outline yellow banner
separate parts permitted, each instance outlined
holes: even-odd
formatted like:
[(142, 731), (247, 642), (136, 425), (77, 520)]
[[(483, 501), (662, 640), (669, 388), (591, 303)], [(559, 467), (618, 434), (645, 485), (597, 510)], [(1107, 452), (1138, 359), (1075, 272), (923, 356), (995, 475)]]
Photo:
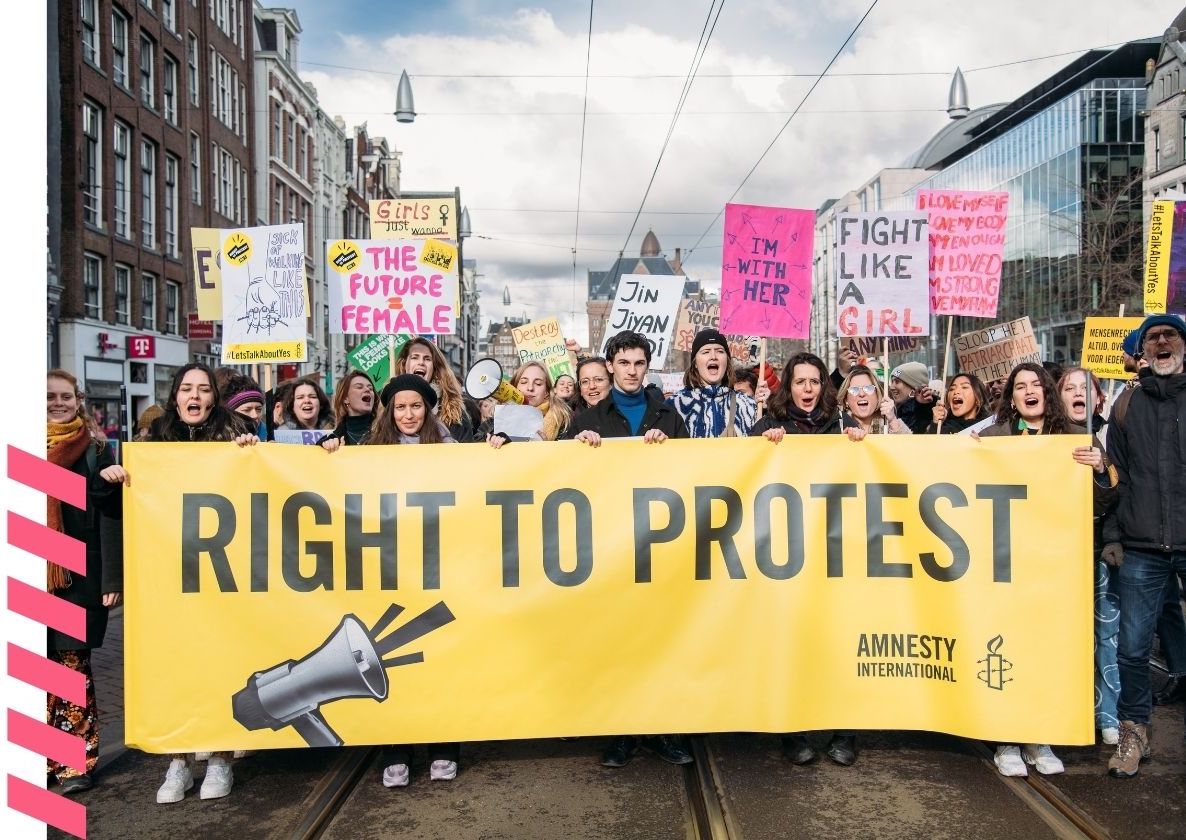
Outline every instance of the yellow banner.
[(220, 261), (221, 233), (220, 229), (191, 228), (191, 247), (194, 264), (195, 290), (199, 319), (207, 321), (222, 321), (222, 304), (220, 284), (221, 265)]
[(1081, 354), (1082, 366), (1092, 371), (1101, 379), (1130, 379), (1134, 374), (1123, 371), (1123, 342), (1129, 333), (1138, 328), (1143, 321), (1142, 317), (1090, 317), (1085, 319), (1084, 340)]
[(241, 450), (230, 444), (127, 444), (131, 486), (125, 491), (126, 741), (150, 752), (319, 745), (483, 740), (622, 733), (918, 728), (1006, 742), (1085, 744), (1093, 742), (1091, 505), (1089, 471), (1070, 458), (1077, 436), (973, 440), (964, 436), (849, 440), (836, 437), (665, 442), (607, 441), (597, 450), (576, 443), (345, 448), (331, 455), (317, 448), (267, 444)]
[(1171, 200), (1154, 200), (1152, 208), (1146, 254), (1145, 273), (1144, 310), (1146, 315), (1166, 312), (1169, 280), (1172, 232), (1175, 215), (1175, 202)]

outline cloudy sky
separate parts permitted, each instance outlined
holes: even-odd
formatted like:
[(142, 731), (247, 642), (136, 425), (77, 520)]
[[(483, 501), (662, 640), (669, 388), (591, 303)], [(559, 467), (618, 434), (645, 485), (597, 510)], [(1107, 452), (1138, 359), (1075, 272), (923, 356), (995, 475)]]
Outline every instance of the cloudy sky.
[[(989, 4), (939, 0), (881, 0), (747, 182), (743, 180), (873, 0), (722, 0), (594, 0), (583, 161), (581, 147), (590, 5), (582, 0), (524, 3), (501, 0), (438, 0), (432, 3), (289, 0), (302, 22), (300, 75), (316, 85), (323, 108), (390, 140), (402, 154), (404, 190), (461, 189), (476, 237), (466, 242), (465, 257), (478, 259), (483, 320), (558, 315), (569, 335), (583, 341), (586, 270), (608, 268), (620, 250), (636, 255), (646, 230), (653, 228), (668, 256), (683, 248), (686, 270), (710, 287), (719, 286), (720, 210), (736, 191), (736, 202), (812, 208), (861, 184), (881, 168), (898, 164), (947, 122), (945, 109), (951, 74), (958, 64), (966, 73), (971, 107), (1014, 99), (1088, 49), (1161, 34), (1179, 11), (1178, 4), (1092, 0), (998, 0)], [(720, 15), (647, 197), (643, 200), (711, 7)], [(406, 68), (412, 79), (418, 116), (414, 124), (397, 124), (392, 116), (399, 73)], [(512, 306), (501, 305), (503, 286), (511, 288)], [(631, 237), (625, 238), (641, 205), (642, 213)]]

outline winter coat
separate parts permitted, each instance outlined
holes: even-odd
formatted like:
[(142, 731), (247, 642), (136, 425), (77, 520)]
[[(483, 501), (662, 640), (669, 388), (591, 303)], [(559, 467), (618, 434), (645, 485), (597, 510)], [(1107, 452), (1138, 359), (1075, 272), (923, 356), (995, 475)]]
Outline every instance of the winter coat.
[(731, 403), (735, 401), (733, 424), (735, 436), (746, 437), (756, 418), (757, 405), (753, 398), (726, 387), (716, 386), (686, 387), (677, 392), (666, 402), (679, 413), (691, 438), (715, 438), (723, 436)]
[(1108, 434), (1108, 453), (1119, 473), (1119, 502), (1116, 514), (1108, 519), (1104, 529), (1105, 542), (1120, 542), (1126, 547), (1165, 552), (1186, 552), (1186, 373), (1172, 376), (1147, 376), (1142, 378), (1138, 387), (1126, 392), (1127, 406), (1122, 409), (1120, 399), (1113, 408)]
[(52, 593), (71, 603), (83, 607), (86, 612), (86, 639), (81, 641), (51, 627), (48, 631), (48, 651), (84, 650), (102, 646), (108, 619), (108, 608), (102, 605), (102, 594), (123, 592), (123, 548), (121, 524), (121, 484), (110, 484), (99, 476), (99, 472), (114, 463), (109, 447), (92, 448), (93, 455), (80, 457), (69, 469), (86, 478), (86, 511), (61, 502), (63, 532), (86, 545), (86, 576), (70, 573), (71, 585)]
[(916, 434), (925, 434), (933, 419), (933, 404), (927, 404), (919, 403), (915, 397), (911, 397), (895, 408), (895, 414)]
[[(791, 418), (779, 419), (770, 414), (766, 414), (762, 419), (757, 421), (749, 432), (750, 436), (761, 436), (765, 431), (775, 428), (782, 428), (788, 434), (805, 434)], [(819, 434), (826, 434), (839, 433), (841, 429), (841, 422), (838, 414), (826, 422), (814, 433)]]
[[(610, 393), (595, 406), (587, 409), (573, 419), (560, 439), (571, 440), (580, 432), (587, 430), (595, 432), (604, 437), (631, 437), (630, 423), (613, 401), (615, 392), (612, 388)], [(689, 438), (685, 423), (676, 410), (665, 402), (662, 393), (656, 389), (646, 387), (647, 406), (637, 434), (642, 435), (652, 429), (658, 429), (671, 438)]]

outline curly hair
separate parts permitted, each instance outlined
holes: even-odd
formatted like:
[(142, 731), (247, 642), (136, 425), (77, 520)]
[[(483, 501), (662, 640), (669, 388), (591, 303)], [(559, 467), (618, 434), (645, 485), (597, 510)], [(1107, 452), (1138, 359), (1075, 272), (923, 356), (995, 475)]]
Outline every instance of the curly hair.
[(1013, 392), (1018, 374), (1026, 370), (1036, 375), (1044, 395), (1043, 423), (1042, 434), (1057, 434), (1066, 433), (1070, 422), (1052, 377), (1042, 364), (1031, 362), (1024, 362), (1017, 365), (1011, 372), (1007, 378), (998, 409), (997, 422), (1011, 427), (1017, 424), (1021, 419), (1013, 398)]
[(787, 419), (790, 415), (789, 408), (794, 404), (791, 391), (794, 368), (798, 365), (804, 364), (814, 366), (820, 374), (821, 394), (818, 405), (822, 417), (831, 419), (837, 412), (837, 395), (829, 373), (823, 361), (817, 355), (807, 352), (801, 352), (792, 356), (784, 367), (778, 388), (768, 401), (768, 409), (771, 415), (777, 419)]

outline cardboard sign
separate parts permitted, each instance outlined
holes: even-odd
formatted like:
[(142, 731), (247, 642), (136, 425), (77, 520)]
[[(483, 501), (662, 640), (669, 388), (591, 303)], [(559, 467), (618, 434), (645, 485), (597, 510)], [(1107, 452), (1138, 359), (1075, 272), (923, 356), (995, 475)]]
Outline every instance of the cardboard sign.
[(611, 337), (624, 330), (631, 330), (645, 336), (652, 345), (651, 369), (661, 369), (664, 365), (683, 288), (683, 279), (679, 277), (647, 275), (621, 275), (615, 299), (608, 315), (605, 337), (601, 349), (601, 355), (605, 356), (605, 347)]
[(455, 193), (443, 193), (438, 196), (374, 200), (369, 201), (371, 239), (439, 239), (457, 241), (457, 219), (456, 198)]
[(926, 214), (912, 211), (841, 213), (836, 220), (837, 260), (837, 297), (838, 329), (840, 336), (919, 336), (929, 334), (929, 308), (927, 271), (928, 227)]
[(310, 445), (318, 444), (329, 432), (325, 430), (287, 429), (275, 429), (273, 435), (274, 442), (285, 444)]
[(811, 270), (815, 212), (807, 210), (736, 204), (726, 204), (723, 239), (720, 329), (723, 333), (754, 334), (769, 337), (806, 339), (808, 335), (812, 285)]
[[(720, 303), (695, 299), (685, 299), (681, 301), (677, 316), (673, 350), (691, 352), (696, 334), (704, 329), (720, 329)], [(732, 359), (743, 364), (755, 364), (756, 354), (751, 361), (751, 345), (757, 346), (760, 337), (728, 333), (725, 337), (729, 345), (729, 354)]]
[(664, 394), (669, 396), (678, 392), (684, 387), (684, 378), (685, 374), (681, 372), (661, 372), (659, 375), (662, 385), (661, 386)]
[(239, 364), (265, 362), (298, 362), (306, 360), (307, 296), (305, 269), (305, 237), (303, 223), (225, 230), (221, 247), (221, 287), (223, 324), (222, 363)]
[[(879, 356), (882, 351), (882, 339), (878, 338), (858, 337), (840, 338), (840, 349), (846, 349), (854, 351), (862, 358)], [(886, 339), (888, 345), (887, 349), (889, 353), (904, 353), (911, 352), (917, 349), (920, 343), (919, 338), (912, 336), (897, 336)]]
[(1041, 362), (1041, 352), (1035, 338), (1029, 316), (964, 334), (956, 338), (955, 345), (959, 362), (959, 371), (975, 374), (986, 385), (994, 380), (1006, 378), (1017, 364), (1024, 362)]
[(530, 362), (538, 362), (546, 368), (553, 382), (561, 375), (574, 375), (569, 352), (557, 318), (550, 318), (528, 323), (521, 326), (512, 328), (512, 336), (520, 365)]
[(381, 389), (392, 377), (390, 361), (411, 338), (407, 334), (393, 335), (372, 335), (361, 342), (353, 349), (347, 353), (347, 360), (352, 367), (367, 374), (377, 389)]
[(452, 334), (455, 330), (454, 302), (458, 286), (456, 248), (442, 241), (430, 240), (331, 240), (326, 243), (327, 276), (331, 333), (378, 334), (407, 333), (423, 335)]
[(195, 288), (198, 316), (205, 321), (222, 321), (222, 300), (220, 288), (221, 262), (221, 233), (220, 229), (191, 228), (191, 248), (194, 265)]
[(995, 318), (998, 304), (1008, 206), (1008, 192), (937, 190), (921, 190), (917, 196), (917, 209), (927, 211), (929, 223), (929, 265), (930, 309), (932, 314)]
[(1144, 320), (1139, 317), (1090, 317), (1085, 320), (1084, 339), (1081, 355), (1081, 365), (1094, 373), (1101, 379), (1129, 379), (1136, 375), (1123, 370), (1123, 341), (1131, 332), (1139, 327)]
[(1186, 314), (1186, 201), (1154, 200), (1150, 222), (1148, 245), (1146, 253), (1144, 307), (1145, 314), (1167, 313), (1174, 314)]

